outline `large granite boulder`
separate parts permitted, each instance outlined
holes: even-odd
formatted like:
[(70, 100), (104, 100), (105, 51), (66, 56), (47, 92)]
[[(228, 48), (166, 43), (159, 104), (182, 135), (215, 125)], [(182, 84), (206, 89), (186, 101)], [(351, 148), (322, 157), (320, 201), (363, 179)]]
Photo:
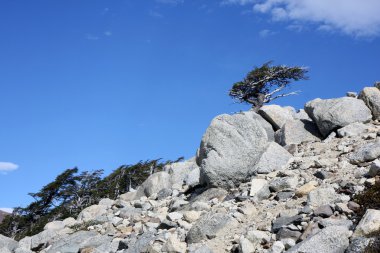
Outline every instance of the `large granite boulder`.
[(380, 119), (380, 91), (378, 88), (374, 87), (366, 87), (360, 93), (358, 98), (364, 101), (367, 107), (371, 110), (373, 118), (374, 119)]
[[(196, 163), (196, 158), (194, 157), (190, 159), (182, 162), (172, 163), (165, 166), (164, 170), (169, 173), (171, 177), (171, 181), (172, 185), (176, 185), (183, 186), (181, 185), (185, 183), (187, 184), (191, 184), (192, 187), (198, 183), (199, 183), (199, 168), (197, 164)], [(191, 174), (193, 178), (189, 178), (189, 174)], [(198, 178), (195, 177), (198, 175)]]
[(18, 247), (18, 242), (10, 238), (4, 236), (0, 234), (0, 250), (1, 248), (8, 249), (9, 251), (13, 251), (16, 248)]
[(251, 112), (231, 115), (224, 114), (220, 115), (213, 119), (202, 139), (197, 159), (201, 169), (201, 182), (210, 186), (229, 188), (239, 185), (243, 182), (248, 181), (255, 172), (255, 166), (268, 144), (268, 136), (266, 131), (259, 120), (253, 117)]
[(288, 108), (284, 108), (278, 105), (266, 105), (262, 107), (261, 107), (259, 111), (258, 112), (262, 117), (270, 123), (275, 131), (281, 128), (288, 120), (292, 120), (293, 118), (293, 113)]
[(167, 188), (171, 188), (172, 184), (172, 179), (168, 172), (161, 171), (163, 172), (158, 172), (151, 175), (145, 180), (143, 184), (138, 187), (135, 197), (135, 199), (138, 199), (145, 196), (148, 197), (153, 196), (151, 195), (156, 194), (159, 192), (163, 189)]
[(275, 133), (275, 138), (276, 142), (283, 146), (294, 144), (299, 144), (303, 142), (312, 142), (321, 140), (321, 135), (316, 124), (309, 120), (301, 119), (303, 120), (294, 119), (296, 120), (290, 120), (285, 123), (280, 130)]
[(202, 241), (202, 240), (214, 238), (224, 233), (228, 234), (231, 228), (236, 227), (239, 223), (233, 218), (225, 214), (221, 213), (207, 213), (198, 220), (192, 227), (187, 235), (186, 240), (189, 243), (197, 243)]
[(328, 99), (315, 99), (309, 102), (305, 106), (305, 110), (317, 125), (320, 131), (324, 137), (328, 136), (331, 132), (355, 122), (369, 122), (372, 117), (370, 109), (368, 108), (362, 100), (354, 98), (348, 97), (342, 97), (344, 98)]
[(293, 156), (286, 150), (278, 144), (274, 142), (270, 142), (264, 153), (262, 155), (258, 162), (255, 166), (256, 173), (261, 174), (267, 174), (271, 172), (280, 170), (284, 169), (287, 164), (289, 161)]
[(267, 134), (268, 140), (269, 141), (274, 141), (274, 131), (271, 124), (263, 118), (263, 117), (252, 110), (249, 111), (241, 112), (241, 114), (245, 115), (253, 119), (254, 120), (258, 121), (265, 130)]
[(342, 226), (331, 226), (323, 229), (319, 232), (296, 245), (287, 251), (287, 253), (322, 253), (320, 252), (329, 253), (344, 253), (346, 249), (347, 249), (349, 245), (349, 241), (350, 231), (346, 227)]

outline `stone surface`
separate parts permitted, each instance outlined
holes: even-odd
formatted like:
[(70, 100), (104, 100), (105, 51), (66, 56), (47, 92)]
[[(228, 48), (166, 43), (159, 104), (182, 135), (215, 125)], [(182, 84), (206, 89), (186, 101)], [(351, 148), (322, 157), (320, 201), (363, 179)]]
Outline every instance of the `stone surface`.
[(370, 109), (366, 106), (362, 100), (357, 99), (349, 97), (342, 97), (344, 98), (328, 99), (316, 99), (309, 102), (305, 105), (305, 110), (317, 125), (319, 129), (323, 136), (327, 136), (333, 131), (340, 128), (356, 122), (369, 122), (372, 117)]
[(348, 229), (344, 227), (338, 226), (332, 226), (323, 229), (319, 232), (313, 236), (308, 238), (302, 242), (296, 245), (287, 251), (287, 253), (319, 253), (323, 252), (328, 253), (344, 253), (349, 245), (349, 239), (350, 233)]
[(292, 112), (278, 105), (263, 105), (258, 112), (262, 117), (270, 123), (275, 131), (279, 129), (284, 125), (286, 121), (291, 120), (293, 120), (293, 117)]
[(316, 125), (312, 121), (308, 120), (303, 120), (305, 119), (299, 120), (296, 119), (288, 121), (284, 124), (282, 128), (275, 133), (275, 138), (276, 142), (283, 146), (294, 144), (299, 144), (303, 142), (320, 141), (321, 139), (321, 135)]
[[(196, 163), (196, 158), (194, 157), (190, 159), (182, 162), (172, 163), (165, 166), (164, 170), (170, 174), (171, 178), (171, 183), (172, 185), (176, 184), (182, 186), (185, 182), (185, 180), (187, 180), (189, 186), (189, 182), (193, 187), (199, 183), (199, 167)], [(194, 170), (198, 170), (198, 176), (196, 171), (195, 174), (191, 176), (193, 178), (188, 178), (188, 175), (194, 171)]]
[(372, 161), (380, 157), (380, 142), (379, 140), (377, 141), (372, 143), (368, 143), (360, 147), (355, 152), (350, 155), (350, 162), (354, 164), (358, 164)]
[(380, 91), (378, 88), (374, 87), (365, 87), (361, 92), (358, 97), (359, 99), (363, 100), (367, 107), (371, 110), (373, 117), (373, 119), (380, 119)]
[(274, 141), (274, 131), (271, 124), (265, 120), (262, 116), (252, 110), (248, 111), (241, 112), (241, 113), (254, 120), (259, 122), (262, 127), (263, 127), (267, 134), (268, 141)]
[(244, 253), (253, 253), (255, 252), (255, 248), (253, 244), (247, 239), (243, 237), (241, 237), (239, 241), (239, 252)]
[(272, 225), (272, 229), (274, 232), (278, 232), (281, 228), (287, 225), (296, 223), (299, 224), (301, 223), (302, 219), (302, 215), (294, 215), (296, 216), (287, 217), (289, 216), (279, 217), (276, 219), (274, 221)]
[(81, 211), (77, 218), (78, 222), (88, 222), (97, 220), (101, 219), (101, 217), (107, 214), (107, 206), (101, 205), (94, 205), (90, 206)]
[(238, 222), (236, 220), (225, 214), (219, 213), (208, 213), (203, 216), (193, 225), (188, 234), (186, 240), (189, 243), (197, 243), (203, 240), (207, 239), (211, 239), (217, 237), (220, 233), (227, 232), (230, 228), (238, 225)]
[(0, 234), (0, 249), (3, 248), (5, 248), (11, 251), (17, 248), (18, 246), (18, 242), (10, 238), (4, 236)]
[(368, 174), (370, 177), (374, 177), (378, 175), (380, 175), (380, 160), (377, 159), (373, 161), (370, 167)]
[(316, 189), (311, 191), (308, 195), (308, 197), (307, 201), (310, 206), (319, 207), (324, 205), (333, 204), (339, 200), (340, 198), (339, 194), (337, 194), (333, 188), (329, 186), (325, 186), (327, 187), (320, 187)]
[(368, 126), (360, 122), (355, 122), (337, 130), (337, 133), (339, 137), (353, 136), (357, 136), (364, 133), (368, 131)]
[(363, 236), (367, 236), (374, 232), (379, 231), (380, 231), (380, 210), (371, 209), (367, 209), (366, 213), (364, 215), (360, 221), (356, 228), (353, 236), (356, 237)]
[(296, 177), (282, 177), (280, 178), (276, 178), (271, 181), (269, 185), (270, 190), (276, 192), (281, 191), (287, 189), (295, 189), (297, 186), (298, 182), (298, 178)]
[(274, 142), (270, 142), (266, 149), (255, 166), (255, 169), (256, 173), (261, 174), (267, 174), (274, 171), (282, 170), (288, 163), (293, 156), (286, 150), (278, 144)]
[(266, 198), (270, 195), (269, 186), (268, 182), (264, 179), (259, 179), (255, 178), (251, 180), (250, 196), (254, 197), (257, 200), (261, 200)]
[(314, 181), (311, 181), (307, 183), (300, 187), (296, 190), (295, 194), (300, 197), (306, 195), (308, 195), (312, 190), (316, 189), (316, 186), (318, 186), (318, 182)]
[(328, 205), (324, 205), (319, 207), (314, 211), (314, 215), (324, 217), (322, 218), (327, 218), (333, 215), (333, 211), (331, 207)]
[(175, 236), (170, 236), (168, 240), (164, 245), (162, 248), (162, 251), (170, 253), (185, 253), (186, 251), (186, 243), (182, 242)]
[(167, 172), (161, 171), (163, 172), (158, 172), (153, 174), (146, 179), (142, 185), (138, 187), (135, 198), (138, 199), (144, 196), (148, 197), (154, 194), (155, 194), (159, 193), (162, 189), (169, 188), (172, 186), (171, 182), (171, 177)]
[(239, 113), (239, 114), (230, 115), (224, 114), (213, 119), (202, 139), (197, 159), (197, 161), (201, 168), (201, 181), (210, 186), (215, 186), (225, 188), (231, 188), (240, 185), (240, 183), (248, 181), (254, 173), (254, 167), (260, 158), (267, 145), (268, 141), (267, 133), (261, 125), (260, 121), (253, 118), (246, 114)]

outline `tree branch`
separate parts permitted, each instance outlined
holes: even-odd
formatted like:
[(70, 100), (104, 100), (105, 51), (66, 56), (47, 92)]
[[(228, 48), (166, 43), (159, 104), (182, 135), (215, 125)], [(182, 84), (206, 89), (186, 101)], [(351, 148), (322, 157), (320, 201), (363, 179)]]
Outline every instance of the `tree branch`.
[(300, 91), (294, 91), (296, 92), (292, 92), (278, 95), (272, 98), (267, 98), (269, 99), (265, 102), (268, 103), (274, 100), (275, 99), (283, 97), (286, 97), (292, 95), (298, 95)]

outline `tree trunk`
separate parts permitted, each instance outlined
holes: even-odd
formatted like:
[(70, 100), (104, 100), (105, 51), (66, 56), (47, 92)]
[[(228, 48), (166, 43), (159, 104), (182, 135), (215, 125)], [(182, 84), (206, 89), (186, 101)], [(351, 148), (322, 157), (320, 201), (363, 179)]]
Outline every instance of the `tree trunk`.
[(256, 112), (258, 112), (260, 108), (264, 105), (265, 95), (261, 93), (260, 92), (257, 96), (255, 103), (252, 104), (252, 110)]

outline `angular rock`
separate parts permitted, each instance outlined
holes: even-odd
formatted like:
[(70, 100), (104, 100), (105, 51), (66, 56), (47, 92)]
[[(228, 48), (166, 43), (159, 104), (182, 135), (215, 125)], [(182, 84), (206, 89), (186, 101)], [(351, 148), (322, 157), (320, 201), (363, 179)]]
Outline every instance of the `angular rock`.
[(323, 229), (319, 232), (313, 236), (308, 238), (302, 242), (289, 249), (286, 253), (319, 253), (323, 252), (328, 253), (344, 253), (349, 245), (349, 240), (350, 232), (347, 228), (339, 226), (332, 226)]
[[(194, 157), (190, 159), (182, 162), (172, 163), (165, 166), (164, 170), (170, 174), (171, 178), (171, 184), (174, 185), (178, 185), (182, 186), (182, 185), (185, 181), (188, 175), (193, 171), (200, 168), (198, 166), (196, 163), (196, 158)], [(199, 182), (199, 173), (198, 175), (198, 184)], [(193, 185), (197, 182), (192, 182)]]
[(163, 172), (158, 172), (151, 175), (146, 179), (142, 185), (138, 187), (136, 194), (135, 199), (138, 199), (144, 196), (149, 197), (154, 194), (156, 194), (162, 190), (162, 189), (169, 188), (172, 186), (171, 182), (171, 177), (167, 172), (161, 171)]
[(302, 220), (302, 215), (294, 215), (296, 216), (286, 217), (288, 216), (280, 217), (276, 218), (273, 223), (272, 225), (272, 229), (274, 232), (278, 232), (281, 228), (287, 225), (294, 224), (300, 224)]
[(268, 141), (274, 141), (274, 132), (271, 124), (268, 122), (261, 116), (252, 110), (249, 111), (246, 111), (241, 113), (253, 119), (258, 121), (267, 133)]
[(380, 231), (380, 210), (371, 209), (367, 209), (366, 212), (362, 218), (357, 226), (353, 235), (353, 237), (367, 236), (374, 232)]
[(192, 187), (194, 187), (200, 184), (200, 169), (201, 168), (197, 167), (192, 170), (185, 176), (184, 183), (189, 186)]
[(251, 180), (250, 196), (253, 197), (258, 201), (266, 198), (269, 197), (270, 193), (269, 186), (268, 182), (264, 179), (257, 179), (255, 178)]
[(99, 221), (103, 219), (101, 217), (106, 215), (107, 213), (107, 206), (101, 205), (92, 205), (82, 210), (78, 216), (77, 220), (79, 221), (77, 222), (87, 222), (99, 220)]
[(357, 123), (353, 123), (346, 126), (337, 130), (337, 133), (339, 137), (353, 136), (357, 136), (364, 133), (368, 131), (368, 126), (360, 122), (355, 122)]
[(312, 121), (308, 120), (290, 120), (285, 123), (282, 128), (275, 133), (275, 138), (276, 142), (283, 146), (294, 144), (299, 144), (303, 142), (312, 142), (321, 140), (321, 135), (316, 125)]
[(293, 156), (286, 150), (278, 144), (274, 142), (270, 142), (266, 149), (255, 166), (255, 169), (256, 173), (261, 174), (267, 174), (271, 172), (284, 169), (284, 168)]
[(291, 120), (293, 120), (293, 116), (291, 112), (287, 109), (280, 107), (282, 106), (276, 105), (263, 105), (258, 112), (262, 117), (270, 123), (275, 131), (279, 129), (284, 125), (286, 121)]
[(296, 177), (282, 177), (280, 178), (276, 178), (270, 182), (269, 186), (270, 190), (276, 192), (281, 191), (287, 189), (295, 189), (297, 186), (298, 182), (298, 178)]
[(351, 239), (351, 242), (345, 253), (362, 253), (367, 251), (365, 251), (367, 247), (367, 246), (371, 244), (375, 239), (375, 238), (358, 237), (356, 238)]
[(369, 143), (362, 146), (357, 150), (349, 156), (350, 162), (353, 164), (358, 164), (372, 161), (380, 157), (380, 141), (377, 141), (373, 143)]
[(276, 239), (279, 240), (286, 239), (290, 238), (296, 241), (299, 239), (302, 234), (300, 231), (294, 231), (287, 228), (281, 228), (276, 235)]
[(243, 182), (247, 182), (254, 173), (254, 167), (260, 158), (267, 145), (268, 141), (267, 133), (261, 124), (259, 120), (250, 117), (248, 113), (243, 113), (231, 115), (220, 115), (213, 119), (202, 139), (197, 159), (197, 161), (201, 168), (201, 182), (211, 186), (215, 186), (225, 188), (232, 188), (239, 185)]
[(339, 193), (338, 195), (335, 191), (333, 187), (328, 186), (326, 187), (320, 187), (312, 191), (308, 194), (308, 198), (307, 201), (310, 206), (318, 207), (324, 205), (333, 204), (339, 200), (340, 198)]
[(162, 248), (163, 253), (164, 252), (173, 253), (185, 253), (186, 251), (186, 243), (182, 242), (175, 236), (170, 236), (168, 240), (164, 245)]
[(238, 225), (237, 221), (231, 217), (225, 214), (219, 213), (207, 213), (200, 218), (192, 227), (188, 233), (186, 240), (189, 243), (197, 243), (203, 240), (207, 239), (211, 239), (217, 237), (221, 233), (229, 233), (230, 229)]
[(10, 238), (4, 236), (0, 234), (0, 249), (3, 248), (5, 248), (11, 251), (12, 251), (18, 247), (18, 242)]
[(239, 241), (239, 252), (244, 253), (253, 253), (255, 252), (255, 248), (253, 244), (247, 239), (243, 237), (241, 237)]
[(333, 215), (333, 211), (331, 207), (328, 205), (324, 205), (319, 207), (314, 211), (314, 215), (319, 216), (325, 218), (327, 218)]
[(374, 177), (378, 175), (380, 175), (380, 160), (376, 159), (377, 160), (374, 160), (370, 167), (370, 169), (368, 173), (368, 174), (370, 177)]
[(356, 122), (363, 122), (365, 123), (370, 121), (372, 117), (370, 109), (366, 106), (362, 100), (357, 99), (349, 97), (342, 97), (344, 98), (328, 99), (315, 99), (309, 102), (305, 106), (305, 110), (317, 125), (320, 131), (324, 137), (328, 136), (332, 131)]
[(301, 197), (308, 194), (313, 190), (317, 188), (315, 187), (318, 186), (318, 182), (314, 181), (310, 181), (297, 189), (295, 194), (297, 195), (295, 196)]
[(339, 218), (332, 217), (330, 218), (323, 219), (319, 221), (318, 220), (318, 224), (323, 227), (336, 226), (341, 226), (345, 227), (350, 230), (353, 225), (353, 223), (351, 220)]
[(373, 117), (373, 119), (380, 119), (380, 91), (378, 88), (374, 87), (365, 87), (361, 92), (358, 97), (359, 99), (363, 100), (367, 107), (371, 110)]

